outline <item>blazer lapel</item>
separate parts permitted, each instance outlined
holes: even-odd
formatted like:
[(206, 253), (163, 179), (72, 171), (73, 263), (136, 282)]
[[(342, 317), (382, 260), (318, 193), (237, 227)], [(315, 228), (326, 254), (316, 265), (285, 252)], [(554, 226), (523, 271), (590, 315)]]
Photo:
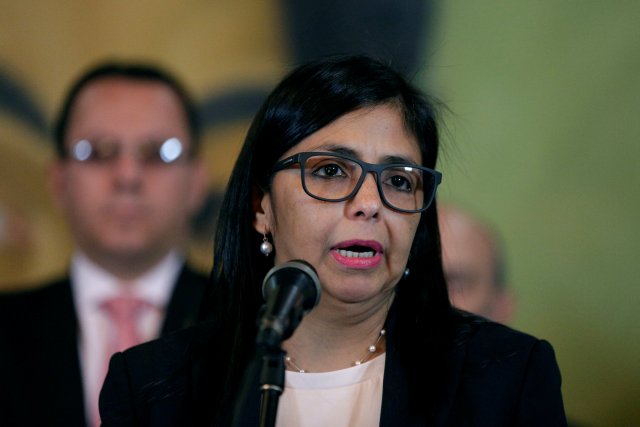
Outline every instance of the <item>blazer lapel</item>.
[(182, 270), (179, 276), (168, 305), (164, 322), (161, 331), (161, 335), (165, 335), (183, 328), (196, 324), (199, 309), (204, 293), (207, 281), (206, 277), (195, 272), (185, 265)]
[(85, 425), (85, 413), (83, 393), (78, 351), (78, 328), (77, 319), (69, 282), (65, 281), (52, 286), (43, 297), (40, 312), (40, 319), (41, 331), (36, 334), (37, 338), (34, 349), (34, 365), (32, 382), (40, 389), (36, 392), (44, 398), (38, 400), (49, 408), (33, 408), (42, 413), (42, 417), (46, 417), (48, 425)]
[[(401, 364), (395, 347), (388, 341), (386, 353), (383, 386), (383, 392), (380, 425), (381, 427), (410, 426), (418, 424), (410, 419), (408, 401), (408, 394), (407, 373)], [(387, 336), (389, 338), (391, 331), (387, 330)]]
[[(211, 424), (213, 402), (210, 400), (214, 394), (213, 389), (221, 385), (225, 372), (219, 369), (223, 364), (224, 357), (222, 357), (225, 350), (215, 346), (215, 338), (219, 333), (214, 322), (207, 321), (196, 326), (197, 330), (190, 342), (189, 347), (185, 352), (188, 362), (188, 401), (193, 405), (189, 410), (188, 416), (192, 419), (194, 425), (207, 425)], [(249, 387), (242, 396), (235, 396), (242, 402), (237, 402), (225, 409), (231, 425), (238, 427), (247, 427), (259, 425), (260, 406), (261, 395), (258, 386), (259, 365), (250, 364), (245, 371), (241, 382), (247, 382)], [(237, 419), (233, 419), (235, 408), (241, 409)], [(241, 390), (236, 392), (242, 394)]]
[(449, 425), (448, 421), (450, 416), (457, 390), (461, 381), (465, 357), (466, 357), (467, 345), (463, 342), (456, 342), (450, 351), (447, 380), (438, 406), (438, 410), (435, 416), (436, 422), (435, 426), (444, 426)]
[(460, 383), (467, 346), (462, 342), (454, 343), (448, 359), (449, 363), (446, 368), (448, 371), (446, 384), (439, 399), (436, 412), (429, 417), (430, 423), (423, 416), (415, 417), (411, 416), (408, 403), (409, 399), (407, 377), (412, 374), (401, 363), (393, 337), (393, 332), (395, 321), (394, 315), (389, 317), (387, 325), (387, 345), (384, 378), (382, 407), (380, 425), (382, 427), (407, 426), (418, 426), (431, 425), (431, 421), (436, 426), (446, 426), (453, 404), (457, 389)]

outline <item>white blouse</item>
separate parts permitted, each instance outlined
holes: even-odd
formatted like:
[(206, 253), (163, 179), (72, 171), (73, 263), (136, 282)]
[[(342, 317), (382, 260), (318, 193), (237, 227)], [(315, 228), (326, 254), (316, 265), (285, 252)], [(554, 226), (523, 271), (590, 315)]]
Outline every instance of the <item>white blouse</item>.
[(290, 371), (285, 372), (285, 389), (279, 400), (276, 427), (358, 427), (378, 426), (380, 422), (384, 370), (386, 353), (367, 362), (360, 365), (336, 371), (320, 373), (302, 373)]

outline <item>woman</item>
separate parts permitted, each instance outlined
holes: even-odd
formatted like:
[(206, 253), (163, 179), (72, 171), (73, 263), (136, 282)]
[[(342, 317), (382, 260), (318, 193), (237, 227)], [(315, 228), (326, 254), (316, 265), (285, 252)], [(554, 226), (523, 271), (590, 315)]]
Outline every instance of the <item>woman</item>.
[[(260, 401), (257, 389), (236, 403), (243, 375), (254, 352), (257, 317), (262, 303), (261, 284), (269, 268), (292, 259), (304, 259), (316, 267), (323, 291), (319, 305), (304, 318), (291, 338), (282, 343), (287, 355), (286, 385), (278, 411), (278, 425), (373, 425), (398, 426), (421, 425), (565, 425), (558, 368), (550, 344), (499, 325), (451, 309), (441, 266), (437, 218), (434, 197), (441, 175), (434, 169), (439, 149), (434, 105), (392, 69), (370, 58), (357, 56), (322, 60), (297, 68), (276, 87), (254, 119), (230, 179), (217, 228), (211, 292), (203, 311), (211, 320), (167, 339), (140, 346), (113, 357), (101, 397), (103, 425), (257, 425)], [(234, 405), (243, 409), (232, 421)]]

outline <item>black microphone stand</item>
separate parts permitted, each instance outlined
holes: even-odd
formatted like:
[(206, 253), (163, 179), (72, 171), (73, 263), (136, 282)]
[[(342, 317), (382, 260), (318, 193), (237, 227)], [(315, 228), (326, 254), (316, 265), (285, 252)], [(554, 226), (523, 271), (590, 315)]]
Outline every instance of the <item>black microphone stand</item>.
[(284, 362), (285, 352), (279, 347), (275, 348), (264, 348), (262, 352), (262, 361), (259, 379), (259, 384), (261, 391), (260, 416), (259, 421), (260, 427), (274, 427), (276, 422), (277, 410), (280, 396), (284, 389), (284, 383), (285, 369)]
[[(236, 427), (246, 427), (249, 418), (244, 416), (245, 404), (253, 393), (253, 390), (260, 390), (259, 427), (275, 427), (279, 399), (284, 389), (285, 367), (284, 363), (285, 351), (281, 349), (279, 340), (277, 344), (260, 342), (257, 346), (254, 355), (243, 376), (240, 389), (234, 405), (232, 421), (231, 426)], [(256, 379), (258, 388), (256, 388)]]
[(256, 352), (249, 369), (245, 374), (242, 388), (234, 409), (234, 425), (239, 425), (240, 413), (240, 406), (250, 391), (257, 372), (261, 395), (259, 421), (260, 427), (275, 427), (279, 399), (284, 389), (285, 371), (284, 362), (285, 352), (281, 347), (282, 341), (290, 337), (306, 312), (318, 304), (320, 293), (320, 285), (317, 274), (311, 265), (302, 260), (294, 260), (274, 267), (267, 274), (263, 283), (263, 292), (266, 302), (260, 311), (256, 341)]

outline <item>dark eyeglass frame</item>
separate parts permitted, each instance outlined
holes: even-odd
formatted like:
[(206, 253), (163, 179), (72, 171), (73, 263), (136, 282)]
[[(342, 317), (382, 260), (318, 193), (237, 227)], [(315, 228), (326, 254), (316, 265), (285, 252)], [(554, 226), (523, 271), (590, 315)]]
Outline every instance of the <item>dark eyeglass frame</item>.
[[(95, 142), (89, 139), (84, 138), (76, 141), (72, 144), (70, 148), (65, 149), (65, 158), (81, 164), (106, 164), (112, 161), (121, 155), (122, 147), (115, 141), (109, 139)], [(135, 157), (140, 161), (146, 164), (170, 165), (176, 163), (183, 158), (189, 156), (185, 149), (184, 144), (179, 138), (171, 137), (161, 141), (150, 141), (144, 144), (139, 145), (134, 149)]]
[[(301, 152), (276, 162), (267, 176), (271, 177), (278, 172), (289, 168), (295, 164), (299, 164), (302, 186), (306, 194), (315, 199), (328, 202), (340, 202), (348, 200), (354, 197), (360, 189), (368, 173), (373, 172), (380, 198), (387, 207), (396, 211), (406, 213), (418, 213), (427, 210), (432, 203), (437, 191), (437, 189), (442, 180), (442, 173), (433, 169), (417, 165), (405, 163), (372, 164), (363, 161), (359, 159), (344, 155), (330, 152)], [(305, 180), (305, 164), (308, 159), (314, 156), (326, 156), (333, 157), (350, 161), (359, 165), (363, 171), (351, 193), (346, 196), (337, 199), (325, 198), (312, 194), (307, 188)], [(405, 167), (417, 169), (434, 177), (434, 184), (430, 194), (425, 193), (424, 204), (422, 208), (413, 210), (401, 209), (391, 204), (385, 197), (380, 177), (385, 169), (394, 168), (403, 168)]]

